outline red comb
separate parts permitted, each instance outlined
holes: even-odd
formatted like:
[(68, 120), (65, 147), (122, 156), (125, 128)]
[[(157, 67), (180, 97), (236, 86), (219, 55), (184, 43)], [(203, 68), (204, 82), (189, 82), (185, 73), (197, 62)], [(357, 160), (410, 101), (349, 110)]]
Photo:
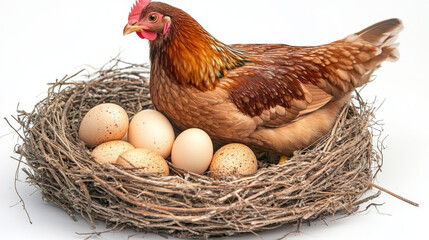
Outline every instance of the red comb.
[(143, 10), (151, 1), (152, 0), (137, 0), (136, 3), (134, 3), (132, 8), (129, 14), (128, 20), (130, 21), (128, 22), (134, 21), (138, 21), (140, 17), (140, 15)]

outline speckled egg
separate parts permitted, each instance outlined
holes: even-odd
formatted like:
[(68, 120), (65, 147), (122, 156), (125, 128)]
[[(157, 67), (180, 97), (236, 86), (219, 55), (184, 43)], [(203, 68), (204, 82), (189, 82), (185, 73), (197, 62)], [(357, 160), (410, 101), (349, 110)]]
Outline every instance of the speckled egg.
[(163, 157), (159, 154), (151, 150), (142, 148), (136, 148), (127, 151), (121, 154), (118, 158), (116, 163), (121, 165), (127, 168), (134, 168), (142, 172), (158, 173), (158, 176), (169, 176), (169, 168), (167, 163)]
[(128, 140), (131, 144), (137, 148), (144, 148), (152, 150), (160, 154), (163, 158), (167, 158), (170, 154), (175, 137), (173, 128), (171, 124), (167, 118), (161, 113), (155, 110), (144, 110), (136, 114), (132, 119), (129, 127), (128, 136)]
[(109, 163), (111, 164), (116, 162), (120, 154), (134, 148), (130, 143), (124, 141), (118, 140), (114, 140), (116, 141), (110, 141), (99, 145), (92, 151), (91, 155), (94, 159), (97, 162), (101, 164)]
[(176, 166), (194, 173), (202, 174), (206, 171), (210, 164), (211, 159), (213, 155), (213, 144), (208, 134), (202, 130), (197, 128), (192, 128), (184, 131), (177, 137), (174, 143), (171, 156), (172, 163)]
[(230, 176), (234, 176), (251, 174), (257, 171), (258, 162), (256, 157), (253, 151), (248, 147), (242, 144), (237, 143), (233, 143), (224, 146), (219, 149), (214, 155), (210, 165), (209, 171), (211, 176), (216, 177), (224, 175)]
[(129, 121), (128, 116), (126, 112), (123, 108), (116, 104), (109, 103), (105, 103), (96, 106), (89, 110), (82, 120), (79, 130), (79, 136), (82, 141), (87, 145), (91, 147), (96, 146), (102, 143), (114, 140), (119, 140), (124, 137), (128, 129)]

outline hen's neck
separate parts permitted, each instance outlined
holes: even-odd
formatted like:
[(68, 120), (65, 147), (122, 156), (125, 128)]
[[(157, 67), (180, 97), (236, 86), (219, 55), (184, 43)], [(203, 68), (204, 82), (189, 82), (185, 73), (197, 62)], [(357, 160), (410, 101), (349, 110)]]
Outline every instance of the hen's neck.
[(158, 68), (162, 68), (166, 73), (170, 79), (174, 79), (179, 83), (185, 86), (193, 86), (203, 91), (214, 89), (221, 79), (226, 75), (227, 71), (241, 66), (250, 61), (250, 57), (245, 53), (222, 43), (213, 37), (206, 31), (192, 18), (184, 12), (181, 12), (172, 18), (173, 22), (169, 30), (166, 35), (160, 36), (150, 44), (151, 50), (150, 54), (152, 65)]

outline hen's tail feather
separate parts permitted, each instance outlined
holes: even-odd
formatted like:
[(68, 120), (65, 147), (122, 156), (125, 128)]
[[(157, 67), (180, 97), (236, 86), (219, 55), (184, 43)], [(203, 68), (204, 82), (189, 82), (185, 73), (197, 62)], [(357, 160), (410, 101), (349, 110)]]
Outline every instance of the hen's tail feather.
[(399, 58), (399, 52), (397, 51), (398, 43), (395, 43), (399, 33), (403, 28), (401, 20), (394, 18), (379, 22), (368, 27), (354, 34), (358, 39), (369, 42), (374, 45), (380, 48), (382, 52), (374, 60), (379, 60), (372, 62), (377, 62), (385, 60), (389, 60), (394, 61)]
[(339, 88), (344, 92), (348, 92), (369, 82), (374, 71), (380, 67), (381, 63), (387, 60), (393, 61), (399, 59), (399, 53), (397, 49), (399, 44), (395, 42), (401, 30), (403, 29), (402, 22), (398, 19), (392, 18), (372, 25), (354, 34), (350, 35), (340, 42), (346, 46), (350, 46), (354, 49), (351, 64), (353, 68), (348, 71), (348, 75), (336, 75), (329, 79), (332, 84)]
[(370, 42), (376, 45), (381, 45), (387, 39), (391, 36), (393, 36), (397, 34), (402, 28), (402, 24), (400, 20), (395, 18), (391, 19), (390, 19), (379, 22), (368, 27), (364, 29), (359, 32), (355, 33), (357, 35), (363, 40)]

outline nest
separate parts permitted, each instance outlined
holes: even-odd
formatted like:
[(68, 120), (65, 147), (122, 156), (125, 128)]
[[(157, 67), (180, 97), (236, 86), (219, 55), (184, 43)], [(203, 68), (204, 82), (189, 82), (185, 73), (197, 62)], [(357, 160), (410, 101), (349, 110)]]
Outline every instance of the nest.
[(148, 70), (146, 66), (115, 61), (113, 65), (87, 75), (84, 81), (70, 81), (80, 75), (65, 78), (52, 84), (48, 90), (48, 96), (36, 105), (32, 112), (19, 111), (16, 119), (20, 126), (19, 132), (23, 142), (15, 149), (26, 161), (27, 166), (23, 170), (28, 176), (28, 181), (39, 189), (44, 199), (61, 207), (73, 217), (78, 213), (94, 227), (96, 220), (101, 220), (114, 229), (131, 228), (141, 231), (170, 234), (181, 238), (209, 238), (256, 232), (279, 227), (285, 224), (296, 224), (340, 213), (352, 214), (356, 212), (361, 204), (375, 197), (374, 195), (364, 198), (365, 194), (369, 189), (382, 161), (380, 152), (373, 144), (373, 109), (360, 100), (356, 99), (342, 110), (331, 133), (321, 139), (310, 148), (295, 152), (292, 158), (280, 165), (272, 164), (260, 158), (260, 168), (254, 175), (214, 179), (207, 175), (196, 175), (169, 164), (171, 176), (159, 178), (153, 175), (127, 170), (115, 165), (99, 165), (90, 157), (90, 151), (78, 137), (79, 124), (84, 115), (93, 107), (102, 103), (117, 103), (127, 111), (130, 117), (141, 110), (152, 107), (148, 87)]

